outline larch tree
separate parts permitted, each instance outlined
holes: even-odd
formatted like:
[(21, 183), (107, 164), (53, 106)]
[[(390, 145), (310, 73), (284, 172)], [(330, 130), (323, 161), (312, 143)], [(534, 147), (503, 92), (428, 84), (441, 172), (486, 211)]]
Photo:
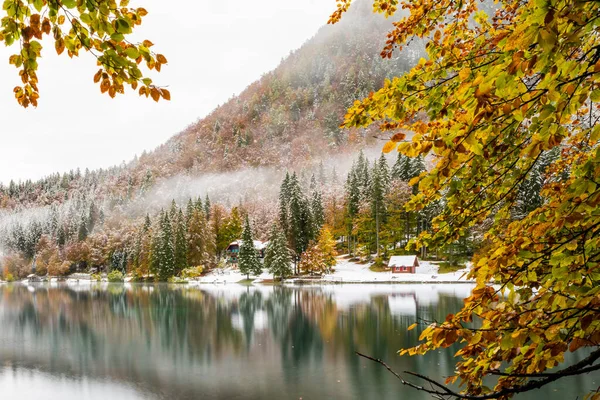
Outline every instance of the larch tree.
[(317, 245), (323, 257), (323, 261), (326, 267), (325, 272), (330, 273), (333, 267), (337, 264), (336, 255), (337, 255), (336, 248), (336, 242), (330, 230), (325, 226), (321, 228), (321, 229), (317, 238)]
[(261, 274), (262, 270), (262, 265), (258, 258), (257, 252), (254, 244), (251, 227), (249, 222), (248, 215), (246, 218), (242, 235), (242, 240), (239, 248), (238, 267), (241, 273), (246, 275), (248, 280), (251, 274), (256, 276)]
[(223, 253), (232, 242), (239, 239), (241, 237), (243, 230), (243, 221), (238, 207), (233, 207), (229, 216), (225, 218), (222, 224), (216, 232), (216, 241), (217, 253), (219, 254)]
[[(362, 127), (376, 122), (391, 136), (383, 151), (397, 150), (410, 158), (432, 156), (433, 168), (410, 181), (419, 188), (406, 207), (415, 212), (444, 197), (444, 206), (429, 230), (411, 243), (410, 248), (455, 242), (475, 226), (488, 225), (484, 245), (475, 256), (469, 277), (477, 283), (461, 310), (424, 328), (420, 336), (422, 343), (400, 354), (419, 355), (458, 343), (456, 374), (444, 383), (462, 383), (459, 390), (436, 381), (434, 377), (418, 376), (427, 382), (421, 386), (401, 375), (402, 383), (427, 391), (438, 398), (503, 399), (547, 385), (561, 378), (600, 370), (600, 145), (600, 107), (600, 2), (565, 0), (499, 0), (491, 16), (478, 9), (478, 0), (376, 0), (373, 9), (390, 17), (402, 10), (389, 35), (381, 56), (389, 58), (415, 35), (426, 40), (426, 55), (406, 74), (386, 81), (382, 89), (355, 103), (345, 116), (344, 127)], [(544, 201), (521, 218), (514, 218), (513, 210), (521, 184), (530, 178), (538, 160), (554, 148), (560, 149), (556, 158), (548, 165), (541, 195)], [(340, 0), (330, 22), (336, 23), (348, 8), (352, 0)], [(565, 366), (565, 352), (578, 353), (578, 362)], [(597, 390), (589, 396), (598, 400), (600, 394)], [(414, 133), (410, 140), (405, 139), (407, 130)]]
[(79, 56), (81, 52), (91, 53), (96, 59), (99, 68), (93, 77), (93, 81), (99, 85), (101, 92), (113, 97), (124, 92), (127, 85), (134, 90), (139, 89), (139, 94), (153, 99), (158, 102), (160, 98), (170, 100), (169, 90), (154, 85), (151, 78), (144, 75), (151, 70), (159, 71), (167, 62), (166, 56), (152, 51), (153, 43), (147, 39), (137, 43), (129, 39), (135, 28), (140, 25), (148, 13), (146, 9), (128, 7), (129, 0), (99, 0), (93, 1), (59, 0), (6, 0), (0, 13), (2, 24), (0, 31), (0, 41), (9, 47), (17, 44), (20, 50), (9, 58), (9, 62), (19, 70), (20, 85), (14, 88), (15, 99), (24, 107), (37, 106), (39, 97), (37, 72), (38, 68), (38, 59), (42, 57), (44, 36), (51, 37), (57, 54), (66, 54), (71, 58)]

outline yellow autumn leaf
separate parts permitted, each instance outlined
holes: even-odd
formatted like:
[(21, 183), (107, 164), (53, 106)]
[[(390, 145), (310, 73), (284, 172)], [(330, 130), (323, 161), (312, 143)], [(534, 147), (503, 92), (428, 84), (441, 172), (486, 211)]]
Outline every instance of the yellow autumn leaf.
[(393, 141), (388, 141), (383, 147), (382, 151), (385, 153), (388, 153), (395, 149), (397, 145), (397, 143)]

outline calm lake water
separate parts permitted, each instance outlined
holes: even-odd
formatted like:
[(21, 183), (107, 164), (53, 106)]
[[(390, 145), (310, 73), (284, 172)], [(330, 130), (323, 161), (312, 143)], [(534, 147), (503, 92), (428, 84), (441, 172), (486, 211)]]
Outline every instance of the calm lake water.
[[(471, 287), (467, 285), (348, 285), (294, 288), (264, 286), (248, 287), (235, 284), (205, 287), (124, 285), (72, 286), (0, 286), (0, 398), (5, 399), (126, 399), (430, 399), (427, 395), (403, 386), (384, 369), (355, 355), (354, 350), (385, 359), (398, 371), (410, 370), (442, 379), (452, 373), (453, 349), (418, 357), (398, 357), (395, 351), (417, 343), (418, 330), (407, 332), (406, 328), (418, 318), (443, 320), (447, 314), (458, 310)], [(588, 375), (569, 379), (517, 399), (572, 399), (599, 385), (598, 376)]]

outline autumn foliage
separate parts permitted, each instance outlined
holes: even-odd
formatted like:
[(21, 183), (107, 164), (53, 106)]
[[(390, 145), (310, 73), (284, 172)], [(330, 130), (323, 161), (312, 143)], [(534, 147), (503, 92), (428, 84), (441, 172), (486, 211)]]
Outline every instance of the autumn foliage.
[(90, 53), (96, 58), (99, 68), (92, 80), (100, 86), (101, 92), (113, 97), (125, 91), (125, 86), (129, 86), (135, 91), (139, 86), (139, 95), (149, 97), (156, 101), (160, 99), (170, 100), (169, 90), (153, 85), (151, 79), (142, 72), (140, 65), (144, 62), (146, 69), (160, 72), (162, 65), (167, 63), (166, 57), (151, 50), (153, 43), (147, 39), (135, 44), (127, 39), (135, 27), (141, 25), (143, 19), (148, 13), (143, 7), (135, 8), (128, 7), (129, 0), (100, 0), (92, 1), (60, 0), (5, 0), (3, 3), (2, 24), (0, 31), (0, 41), (9, 47), (20, 43), (20, 51), (9, 58), (9, 62), (18, 69), (22, 85), (14, 88), (14, 96), (22, 107), (37, 106), (39, 97), (37, 71), (38, 67), (38, 60), (42, 55), (43, 47), (41, 43), (45, 36), (50, 36), (54, 42), (55, 52), (60, 55), (66, 51), (69, 57), (78, 57), (81, 51)]
[[(426, 156), (434, 162), (434, 167), (413, 180), (420, 190), (409, 203), (408, 210), (420, 210), (435, 201), (443, 200), (444, 211), (434, 219), (433, 228), (412, 243), (412, 248), (447, 243), (469, 235), (470, 230), (486, 225), (485, 246), (475, 257), (470, 277), (478, 283), (461, 311), (429, 326), (421, 333), (421, 344), (400, 354), (421, 354), (459, 342), (457, 374), (445, 383), (460, 382), (462, 392), (456, 392), (426, 376), (428, 387), (419, 387), (441, 398), (504, 398), (551, 383), (559, 378), (598, 370), (600, 354), (600, 146), (599, 104), (600, 98), (600, 2), (591, 1), (554, 0), (500, 1), (485, 13), (477, 1), (431, 0), (412, 1), (378, 0), (373, 2), (374, 11), (390, 16), (403, 13), (390, 32), (381, 56), (390, 57), (396, 48), (402, 48), (414, 35), (427, 40), (427, 58), (423, 58), (407, 73), (386, 82), (383, 88), (350, 107), (344, 123), (345, 127), (363, 127), (377, 122), (392, 137), (384, 151), (396, 149), (409, 157)], [(516, 212), (519, 189), (523, 187), (544, 158), (551, 160), (543, 170), (542, 202), (522, 215)], [(350, 5), (351, 0), (340, 0), (330, 22), (337, 22)], [(582, 352), (580, 363), (563, 365), (565, 352)], [(495, 377), (490, 388), (483, 383), (488, 376)], [(399, 133), (414, 132), (410, 141)], [(596, 391), (589, 396), (600, 398)]]

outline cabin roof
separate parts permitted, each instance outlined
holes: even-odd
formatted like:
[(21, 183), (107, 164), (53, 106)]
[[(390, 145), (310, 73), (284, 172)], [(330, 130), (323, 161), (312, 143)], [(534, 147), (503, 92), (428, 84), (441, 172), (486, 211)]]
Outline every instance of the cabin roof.
[[(260, 250), (264, 249), (266, 246), (268, 242), (263, 242), (258, 240), (254, 240), (253, 242), (255, 249)], [(242, 241), (241, 240), (237, 240), (229, 244), (228, 248), (235, 245), (240, 246)]]
[(418, 264), (418, 259), (416, 255), (406, 255), (404, 256), (394, 256), (390, 257), (390, 259), (388, 263), (388, 266), (413, 266), (416, 260)]

